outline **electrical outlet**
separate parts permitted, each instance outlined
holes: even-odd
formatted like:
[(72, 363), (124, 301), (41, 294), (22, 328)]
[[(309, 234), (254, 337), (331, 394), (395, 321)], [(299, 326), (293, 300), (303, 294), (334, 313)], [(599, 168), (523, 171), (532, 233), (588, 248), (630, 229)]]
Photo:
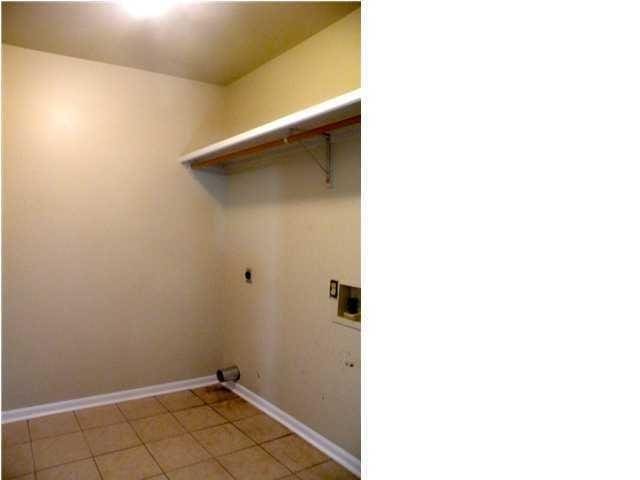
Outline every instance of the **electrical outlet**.
[(338, 296), (338, 281), (336, 280), (330, 280), (330, 297), (333, 298), (337, 298)]

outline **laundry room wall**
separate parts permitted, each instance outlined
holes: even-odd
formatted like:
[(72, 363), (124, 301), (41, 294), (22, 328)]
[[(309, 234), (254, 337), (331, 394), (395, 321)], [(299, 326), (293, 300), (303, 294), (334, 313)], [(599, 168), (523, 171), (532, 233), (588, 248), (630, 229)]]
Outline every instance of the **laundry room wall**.
[(223, 221), (220, 199), (225, 186), (224, 180), (209, 174), (191, 173), (176, 161), (200, 127), (222, 115), (222, 89), (216, 86), (150, 72), (2, 45), (2, 215), (3, 253), (2, 344), (3, 406), (5, 410), (208, 375), (222, 362), (220, 290)]

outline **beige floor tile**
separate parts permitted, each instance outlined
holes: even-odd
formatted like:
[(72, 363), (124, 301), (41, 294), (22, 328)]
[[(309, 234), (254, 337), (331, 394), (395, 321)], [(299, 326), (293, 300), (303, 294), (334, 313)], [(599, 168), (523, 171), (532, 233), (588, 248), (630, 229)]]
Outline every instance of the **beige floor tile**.
[(202, 406), (175, 412), (174, 415), (181, 424), (189, 431), (201, 430), (205, 428), (222, 424), (228, 421), (208, 406), (204, 405)]
[(233, 478), (223, 469), (219, 463), (214, 460), (204, 462), (185, 467), (168, 473), (169, 479), (172, 480), (233, 480)]
[(30, 440), (28, 428), (26, 421), (19, 421), (3, 424), (2, 425), (2, 445), (5, 447), (17, 445), (24, 443), (28, 443)]
[(87, 430), (84, 431), (85, 438), (94, 456), (134, 447), (141, 444), (140, 440), (131, 426), (127, 423), (119, 423), (121, 424), (110, 425)]
[(292, 471), (297, 472), (329, 460), (329, 458), (320, 451), (296, 435), (291, 435), (265, 443), (261, 446), (279, 461)]
[(270, 480), (279, 479), (288, 476), (291, 472), (278, 462), (260, 447), (255, 447), (222, 456), (218, 459), (223, 466), (238, 480)]
[(158, 396), (156, 398), (170, 411), (177, 411), (205, 404), (204, 402), (189, 390), (181, 391)]
[(282, 425), (265, 414), (262, 414), (250, 417), (234, 422), (234, 425), (255, 441), (261, 443), (281, 437), (289, 434), (291, 432)]
[(35, 475), (34, 473), (30, 473), (22, 476), (16, 477), (13, 479), (11, 480), (35, 480)]
[(141, 480), (162, 473), (161, 470), (144, 446), (134, 447), (134, 448), (95, 457), (101, 475), (104, 480)]
[(186, 433), (184, 428), (179, 423), (170, 413), (160, 415), (132, 421), (131, 424), (140, 437), (145, 443), (183, 434)]
[(91, 453), (87, 444), (81, 432), (73, 433), (34, 441), (32, 445), (36, 470), (38, 470), (91, 457)]
[(229, 420), (233, 421), (259, 414), (262, 412), (254, 407), (243, 399), (239, 398), (213, 404), (212, 406), (216, 411)]
[(231, 424), (224, 424), (222, 425), (194, 432), (193, 435), (207, 450), (211, 454), (216, 457), (255, 445), (252, 440)]
[(16, 477), (33, 472), (33, 464), (31, 446), (29, 443), (22, 444), (9, 447), (3, 447), (2, 452), (2, 478), (7, 479)]
[(168, 480), (166, 476), (164, 475), (158, 475), (150, 478), (147, 480)]
[(166, 409), (153, 397), (143, 398), (119, 403), (118, 406), (127, 419), (132, 420), (158, 415), (166, 412)]
[(80, 461), (71, 463), (55, 467), (37, 472), (38, 480), (100, 480), (100, 475), (92, 458)]
[(209, 386), (197, 388), (192, 390), (194, 394), (195, 394), (205, 402), (209, 404), (215, 403), (232, 399), (237, 398), (237, 395), (228, 389), (221, 385), (216, 384)]
[(357, 477), (344, 468), (333, 461), (329, 461), (311, 468), (297, 473), (298, 476), (303, 480), (357, 480)]
[(116, 405), (106, 405), (76, 411), (76, 415), (82, 429), (87, 429), (99, 427), (125, 422), (126, 420)]
[(44, 438), (57, 436), (69, 433), (81, 431), (73, 411), (36, 418), (29, 421), (29, 425), (32, 441)]
[(149, 450), (155, 459), (165, 472), (196, 463), (211, 457), (196, 441), (191, 435), (186, 434), (181, 436), (169, 438), (146, 444)]

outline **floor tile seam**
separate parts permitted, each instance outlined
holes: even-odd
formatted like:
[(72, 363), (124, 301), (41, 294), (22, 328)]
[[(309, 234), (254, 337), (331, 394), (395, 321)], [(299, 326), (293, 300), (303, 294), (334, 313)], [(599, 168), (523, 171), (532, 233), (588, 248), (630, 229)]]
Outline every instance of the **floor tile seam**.
[(235, 480), (239, 480), (227, 470), (222, 463), (217, 460), (212, 454), (210, 458), (203, 460), (171, 470), (165, 474), (169, 479), (169, 473), (172, 473), (202, 463), (214, 461), (218, 465)]
[(31, 454), (32, 472), (34, 476), (34, 478), (36, 478), (36, 474), (35, 457), (33, 449), (33, 443), (31, 435), (30, 424), (28, 420), (26, 421), (29, 440), (30, 450)]
[(211, 428), (213, 428), (232, 423), (225, 418), (223, 417), (225, 421), (222, 423), (217, 424), (213, 425), (209, 425), (204, 427), (199, 427), (195, 429), (191, 430), (188, 430), (186, 426), (181, 423), (179, 419), (178, 420), (176, 416), (176, 419), (181, 426), (186, 429), (188, 433), (198, 432), (201, 431)]
[(93, 464), (95, 465), (96, 471), (97, 471), (99, 476), (101, 480), (104, 480), (104, 478), (97, 463), (95, 456), (93, 457), (92, 458)]
[(287, 433), (285, 433), (261, 442), (251, 437), (247, 432), (237, 425), (236, 424), (235, 422), (231, 422), (234, 426), (244, 434), (253, 440), (256, 444), (261, 445), (268, 442), (277, 440), (285, 437), (290, 435), (294, 435), (295, 434), (281, 424), (271, 417), (267, 415), (269, 418), (277, 422), (278, 424), (283, 426), (287, 431)]
[[(297, 472), (293, 472), (297, 475), (300, 473), (310, 470), (320, 465), (322, 465), (328, 463), (333, 462), (337, 464), (337, 462), (336, 462), (330, 458), (328, 458), (328, 459), (324, 461), (313, 465), (309, 467), (303, 469)], [(338, 464), (341, 468), (345, 468), (343, 467)]]
[[(70, 465), (76, 463), (91, 459), (95, 464), (95, 456), (92, 455), (92, 456), (74, 460), (46, 467), (33, 472), (35, 474), (45, 472), (53, 469)], [(97, 470), (102, 479), (102, 477), (100, 474), (99, 470), (96, 464), (96, 468)]]
[(284, 465), (276, 458), (267, 451), (259, 444), (255, 444), (248, 447), (244, 447), (235, 451), (226, 453), (215, 458), (222, 464), (218, 459), (222, 457), (232, 455), (242, 451), (248, 450), (252, 448), (258, 447), (259, 448), (280, 465), (284, 467), (288, 473), (284, 476), (289, 475), (297, 473), (292, 471), (285, 465)]
[(42, 472), (46, 470), (50, 470), (50, 469), (68, 465), (78, 462), (93, 458), (95, 457), (91, 454), (89, 456), (81, 458), (78, 458), (70, 461), (66, 461), (58, 464), (52, 465), (50, 465), (46, 467), (38, 469), (34, 469), (33, 473), (37, 473)]
[[(130, 425), (136, 436), (141, 443), (147, 453), (151, 458), (152, 460), (156, 465), (162, 474), (166, 474), (165, 473), (155, 458), (151, 453), (146, 445), (142, 440), (142, 439), (138, 433), (133, 426), (134, 425)], [(125, 418), (127, 418), (123, 411), (122, 410), (119, 405), (116, 404), (116, 406), (121, 412)], [(146, 478), (151, 478), (159, 474), (155, 474)], [(127, 419), (129, 424), (131, 422)], [(137, 447), (130, 447), (133, 448), (139, 448)]]
[[(164, 438), (159, 440), (151, 441), (153, 442), (144, 443), (144, 445), (147, 450), (161, 470), (164, 475), (168, 477), (168, 472), (170, 471), (165, 471), (164, 469), (148, 447), (148, 443), (156, 443), (163, 440), (170, 438), (176, 438), (179, 436), (190, 435), (193, 440), (200, 446), (202, 447), (207, 455), (209, 455), (209, 458), (205, 459), (180, 467), (180, 468), (184, 468), (211, 459), (215, 459), (211, 453), (199, 443), (195, 437), (188, 432), (182, 434)], [(172, 472), (178, 469), (173, 470), (169, 470)]]

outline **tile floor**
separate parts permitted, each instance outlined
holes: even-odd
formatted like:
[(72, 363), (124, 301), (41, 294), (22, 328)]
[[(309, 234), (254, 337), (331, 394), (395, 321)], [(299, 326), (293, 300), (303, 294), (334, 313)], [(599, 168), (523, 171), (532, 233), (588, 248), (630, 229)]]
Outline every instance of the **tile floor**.
[(161, 480), (349, 480), (357, 478), (315, 448), (221, 385), (201, 388), (53, 415), (2, 425), (2, 479), (35, 480)]

